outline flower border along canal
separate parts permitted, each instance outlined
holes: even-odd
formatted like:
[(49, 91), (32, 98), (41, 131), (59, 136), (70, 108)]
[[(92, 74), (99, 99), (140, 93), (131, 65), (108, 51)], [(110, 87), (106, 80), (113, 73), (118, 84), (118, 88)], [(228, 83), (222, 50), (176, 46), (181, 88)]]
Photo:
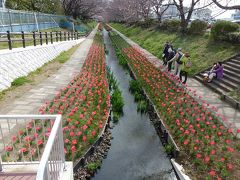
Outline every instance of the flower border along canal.
[[(48, 101), (39, 109), (39, 113), (44, 114), (63, 114), (64, 149), (67, 160), (73, 161), (76, 163), (92, 144), (98, 139), (106, 125), (109, 116), (110, 104), (110, 98), (107, 80), (105, 57), (103, 42), (102, 36), (98, 33), (95, 36), (94, 41), (89, 51), (88, 55), (82, 68), (80, 74), (73, 78), (69, 84), (58, 92), (53, 100)], [(53, 121), (48, 121), (44, 122), (36, 120), (29, 122), (25, 128), (19, 130), (16, 136), (12, 136), (12, 145), (7, 146), (5, 150), (6, 152), (3, 159), (9, 161), (19, 161), (23, 160), (28, 161), (32, 158), (37, 160), (37, 154), (43, 152), (45, 145), (50, 134)]]
[(228, 129), (221, 123), (219, 118), (209, 109), (207, 104), (201, 104), (184, 88), (177, 86), (176, 81), (172, 78), (167, 73), (159, 71), (139, 50), (131, 46), (117, 34), (111, 32), (110, 35), (113, 42), (121, 51), (137, 78), (155, 106), (161, 117), (175, 141), (181, 150), (179, 158), (177, 160), (181, 165), (182, 163), (192, 179), (237, 179), (240, 175), (239, 151), (240, 149), (239, 140), (234, 135), (232, 129)]

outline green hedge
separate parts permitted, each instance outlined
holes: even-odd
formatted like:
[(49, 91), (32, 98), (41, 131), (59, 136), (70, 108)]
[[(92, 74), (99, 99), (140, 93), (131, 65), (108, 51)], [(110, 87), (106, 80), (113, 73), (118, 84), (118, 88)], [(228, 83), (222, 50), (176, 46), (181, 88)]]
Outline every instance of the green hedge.
[(193, 21), (192, 21), (189, 29), (189, 33), (196, 35), (200, 35), (204, 34), (207, 28), (208, 24), (204, 21), (199, 20), (195, 20)]
[(239, 26), (238, 24), (227, 21), (217, 21), (213, 26), (211, 30), (211, 36), (212, 36), (214, 40), (229, 40), (228, 38), (229, 34), (228, 36), (229, 33), (237, 32), (239, 30)]
[(177, 32), (180, 28), (180, 20), (165, 20), (161, 23), (160, 27), (161, 29), (166, 30), (172, 32)]

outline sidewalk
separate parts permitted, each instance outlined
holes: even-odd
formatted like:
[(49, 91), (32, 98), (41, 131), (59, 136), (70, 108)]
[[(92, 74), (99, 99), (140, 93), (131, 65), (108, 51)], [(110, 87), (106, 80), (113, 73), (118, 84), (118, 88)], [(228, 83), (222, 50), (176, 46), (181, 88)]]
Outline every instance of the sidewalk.
[[(210, 105), (208, 106), (215, 111), (217, 116), (221, 117), (222, 121), (228, 128), (232, 128), (236, 133), (236, 130), (240, 129), (240, 111), (234, 108), (227, 103), (221, 100), (220, 101), (219, 95), (208, 88), (201, 83), (196, 80), (192, 78), (189, 78), (187, 82), (187, 87), (193, 91), (196, 91), (196, 93), (200, 99), (202, 101)], [(157, 57), (153, 55), (149, 52), (141, 47), (137, 44), (125, 36), (121, 33), (115, 30), (117, 33), (131, 45), (142, 51), (149, 60), (151, 62), (157, 67), (161, 67), (162, 65), (162, 61), (160, 61)]]

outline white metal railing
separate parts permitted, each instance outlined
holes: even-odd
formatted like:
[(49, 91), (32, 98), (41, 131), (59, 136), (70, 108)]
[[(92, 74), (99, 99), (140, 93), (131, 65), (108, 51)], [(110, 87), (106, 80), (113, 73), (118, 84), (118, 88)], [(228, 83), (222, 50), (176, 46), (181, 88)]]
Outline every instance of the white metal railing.
[(61, 175), (65, 167), (65, 161), (64, 148), (61, 115), (0, 115), (0, 152), (2, 161), (0, 164), (0, 170), (2, 170), (5, 165), (16, 165), (39, 164), (37, 175), (37, 180), (57, 180)]

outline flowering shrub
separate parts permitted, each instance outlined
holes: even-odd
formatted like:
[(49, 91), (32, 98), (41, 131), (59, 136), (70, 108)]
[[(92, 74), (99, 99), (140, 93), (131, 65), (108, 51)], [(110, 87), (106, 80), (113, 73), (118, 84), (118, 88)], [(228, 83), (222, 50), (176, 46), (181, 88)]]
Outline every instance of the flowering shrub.
[[(191, 175), (198, 179), (203, 179), (206, 177), (216, 179), (231, 177), (230, 179), (238, 179), (239, 175), (239, 141), (234, 137), (232, 129), (228, 129), (220, 122), (218, 117), (208, 108), (209, 104), (200, 104), (196, 97), (196, 93), (191, 91), (191, 89), (185, 89), (177, 86), (174, 79), (169, 74), (160, 71), (136, 48), (131, 47), (122, 41), (125, 41), (118, 36), (112, 38), (115, 44), (119, 44), (131, 68), (136, 75), (139, 81), (146, 91), (155, 105), (177, 144), (182, 152), (182, 162), (190, 169), (191, 167)], [(189, 94), (193, 92), (193, 97)], [(190, 161), (190, 164), (184, 161)]]
[[(53, 100), (46, 102), (38, 111), (42, 114), (63, 114), (63, 129), (66, 159), (69, 160), (74, 160), (82, 155), (87, 148), (94, 142), (104, 126), (108, 117), (110, 104), (110, 98), (108, 88), (105, 64), (105, 56), (101, 35), (96, 35), (94, 43), (91, 47), (80, 74), (73, 78), (69, 84), (58, 92)], [(50, 121), (32, 121), (27, 125), (26, 129), (20, 130), (17, 136), (12, 136), (13, 146), (7, 146), (5, 149), (6, 153), (3, 160), (15, 161), (26, 160), (36, 159), (38, 154), (42, 154), (44, 146), (51, 131), (51, 128), (54, 122), (49, 120)]]

